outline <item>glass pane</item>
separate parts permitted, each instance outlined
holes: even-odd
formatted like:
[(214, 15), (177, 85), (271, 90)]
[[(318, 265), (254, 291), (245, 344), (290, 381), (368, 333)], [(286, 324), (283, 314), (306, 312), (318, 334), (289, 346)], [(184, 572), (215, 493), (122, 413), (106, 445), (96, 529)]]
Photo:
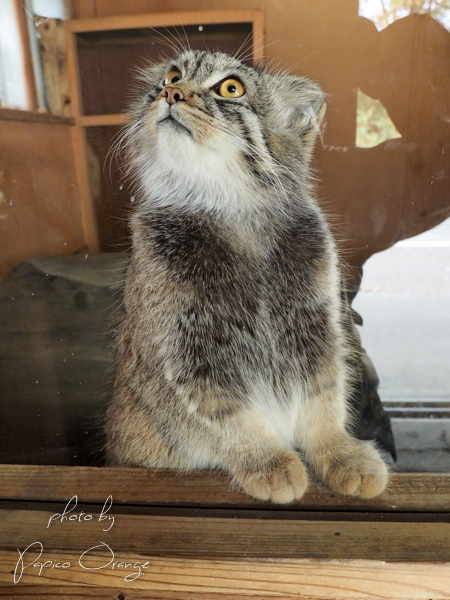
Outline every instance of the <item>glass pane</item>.
[(403, 471), (449, 471), (450, 411), (450, 371), (449, 367), (450, 313), (450, 219), (440, 225), (420, 235), (401, 241), (386, 251), (373, 255), (364, 266), (364, 276), (353, 306), (364, 317), (364, 325), (361, 329), (363, 344), (376, 365), (380, 381), (380, 394), (391, 417), (396, 443), (398, 459), (397, 467)]
[[(391, 425), (398, 459), (392, 470), (450, 472), (450, 337), (449, 306), (450, 128), (449, 99), (450, 45), (448, 2), (408, 0), (293, 1), (267, 4), (265, 11), (266, 53), (272, 63), (319, 82), (328, 95), (327, 122), (314, 150), (313, 167), (317, 180), (317, 199), (328, 216), (340, 248), (349, 299), (353, 301), (353, 338), (362, 337), (364, 377), (353, 401), (363, 420), (359, 437), (375, 438), (389, 452)], [(0, 406), (5, 417), (0, 423), (0, 462), (64, 464), (103, 464), (103, 426), (105, 409), (111, 397), (114, 321), (123, 288), (124, 262), (131, 245), (128, 218), (133, 211), (134, 195), (119, 142), (123, 129), (116, 125), (85, 127), (86, 153), (76, 144), (76, 124), (66, 122), (26, 123), (0, 121), (0, 273)], [(185, 34), (192, 48), (218, 49), (231, 53), (240, 47), (250, 65), (251, 27), (250, 23), (160, 28), (154, 31), (144, 28), (83, 33), (76, 34), (84, 115), (124, 114), (132, 97), (136, 68), (171, 51), (166, 45), (185, 43)], [(86, 207), (92, 199), (102, 252), (94, 255), (86, 248)], [(79, 164), (86, 161), (91, 198), (84, 191)], [(19, 49), (13, 53), (16, 64), (23, 64)], [(375, 432), (381, 422), (382, 434)]]
[(2, 31), (0, 37), (0, 107), (26, 109), (28, 105), (28, 101), (23, 64), (23, 51), (21, 44), (20, 32), (18, 26), (14, 0), (3, 0), (0, 4), (0, 21), (2, 24)]

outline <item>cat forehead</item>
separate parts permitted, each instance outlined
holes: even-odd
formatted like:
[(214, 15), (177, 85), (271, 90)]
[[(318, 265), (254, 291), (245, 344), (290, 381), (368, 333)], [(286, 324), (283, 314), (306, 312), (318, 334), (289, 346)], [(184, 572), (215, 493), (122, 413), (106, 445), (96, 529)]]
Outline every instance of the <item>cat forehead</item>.
[(240, 62), (233, 57), (223, 53), (218, 52), (198, 51), (188, 51), (172, 58), (172, 64), (182, 70), (183, 76), (190, 79), (195, 78), (201, 81), (206, 81), (212, 78), (225, 76), (234, 74), (252, 78), (255, 78), (256, 74), (254, 69)]

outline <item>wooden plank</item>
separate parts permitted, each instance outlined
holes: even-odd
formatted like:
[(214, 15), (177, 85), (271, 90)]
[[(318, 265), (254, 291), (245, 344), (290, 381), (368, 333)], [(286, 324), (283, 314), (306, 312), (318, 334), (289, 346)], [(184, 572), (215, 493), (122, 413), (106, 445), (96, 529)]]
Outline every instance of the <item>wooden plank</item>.
[(254, 64), (256, 64), (264, 59), (264, 50), (265, 46), (264, 42), (265, 38), (264, 19), (264, 13), (259, 11), (254, 11), (253, 30), (253, 58)]
[(75, 32), (100, 31), (152, 27), (164, 27), (184, 25), (231, 23), (238, 23), (253, 22), (261, 18), (260, 11), (244, 10), (236, 10), (194, 11), (171, 13), (140, 14), (118, 15), (93, 19), (78, 19), (67, 21), (66, 26), (70, 31)]
[(33, 114), (31, 122), (30, 114), (22, 120), (0, 120), (0, 278), (21, 262), (32, 257), (72, 254), (84, 247), (84, 239), (78, 202), (76, 180), (71, 142), (71, 126), (64, 120), (56, 118), (52, 123), (35, 121)]
[(30, 543), (39, 542), (46, 551), (57, 550), (83, 552), (102, 543), (107, 544), (113, 552), (142, 553), (150, 556), (244, 558), (285, 558), (356, 559), (401, 561), (450, 561), (450, 522), (420, 522), (371, 519), (363, 521), (345, 520), (345, 515), (339, 520), (303, 519), (300, 513), (287, 513), (261, 514), (259, 518), (246, 518), (246, 510), (242, 518), (214, 516), (218, 512), (212, 509), (205, 513), (212, 516), (184, 516), (184, 509), (178, 509), (169, 515), (150, 514), (140, 515), (114, 513), (114, 521), (107, 519), (100, 521), (97, 514), (82, 505), (77, 505), (77, 514), (92, 515), (91, 520), (72, 521), (59, 519), (54, 515), (62, 514), (64, 505), (58, 510), (18, 510), (2, 509), (0, 513), (0, 536), (2, 548), (6, 550), (26, 549)]
[[(88, 18), (92, 16), (105, 17), (110, 15), (129, 14), (159, 13), (169, 10), (175, 14), (179, 12), (184, 12), (190, 10), (249, 10), (253, 9), (260, 10), (264, 9), (264, 0), (235, 0), (171, 0), (170, 5), (164, 0), (136, 0), (126, 3), (121, 0), (93, 0), (95, 3), (95, 13), (85, 14), (85, 10), (83, 5), (83, 14), (78, 15), (79, 18)], [(86, 3), (86, 0), (77, 0), (82, 4)]]
[(129, 123), (131, 119), (130, 115), (123, 113), (119, 113), (115, 114), (89, 115), (83, 115), (78, 118), (78, 122), (84, 127), (97, 126), (120, 126)]
[(47, 87), (48, 98), (51, 113), (56, 115), (65, 116), (71, 116), (71, 111), (67, 65), (65, 45), (65, 30), (60, 20), (56, 19), (48, 19), (40, 26), (40, 49)]
[(97, 16), (96, 4), (96, 0), (71, 0), (73, 18), (78, 18), (82, 19), (89, 18), (93, 18)]
[(70, 31), (70, 29), (66, 28), (67, 62), (70, 95), (72, 106), (72, 113), (75, 118), (75, 126), (72, 130), (72, 140), (75, 166), (77, 174), (79, 198), (85, 242), (90, 252), (98, 252), (100, 249), (94, 204), (91, 191), (86, 141), (85, 132), (79, 121), (82, 111), (81, 91), (79, 77), (76, 42), (75, 37)]
[[(117, 553), (114, 560), (135, 564), (138, 560), (141, 564), (150, 563), (135, 581), (124, 581), (124, 577), (129, 573), (108, 567), (92, 572), (80, 567), (78, 553), (48, 553), (47, 559), (60, 563), (64, 558), (71, 566), (65, 570), (46, 569), (40, 577), (37, 567), (25, 570), (20, 583), (14, 586), (11, 572), (17, 564), (17, 553), (0, 552), (0, 595), (9, 598), (57, 599), (74, 598), (94, 598), (109, 600), (144, 598), (154, 600), (233, 600), (238, 597), (256, 600), (270, 597), (309, 600), (326, 598), (345, 599), (363, 599), (441, 600), (450, 598), (450, 564), (398, 564), (368, 561), (258, 560), (208, 560), (161, 558), (150, 558), (146, 556)], [(92, 554), (87, 566), (100, 567), (106, 562), (100, 554)]]
[(0, 121), (10, 121), (27, 122), (63, 125), (74, 125), (74, 119), (69, 117), (64, 117), (38, 112), (32, 112), (20, 110), (4, 108), (0, 108)]
[(347, 497), (332, 493), (322, 485), (312, 481), (307, 492), (302, 499), (287, 507), (278, 506), (256, 500), (231, 487), (226, 476), (214, 471), (198, 471), (187, 474), (161, 469), (74, 467), (19, 465), (0, 465), (0, 498), (10, 500), (42, 500), (67, 501), (72, 495), (77, 495), (80, 502), (104, 502), (106, 496), (112, 494), (115, 503), (128, 503), (161, 506), (203, 506), (265, 508), (270, 507), (279, 510), (309, 510), (313, 509), (330, 510), (395, 511), (445, 511), (450, 509), (450, 474), (416, 474), (412, 473), (392, 474), (388, 489), (382, 496), (369, 500)]
[(90, 184), (85, 133), (81, 126), (76, 126), (71, 129), (74, 157), (74, 161), (77, 174), (78, 192), (86, 248), (92, 253), (100, 252), (100, 248), (98, 236), (97, 223)]

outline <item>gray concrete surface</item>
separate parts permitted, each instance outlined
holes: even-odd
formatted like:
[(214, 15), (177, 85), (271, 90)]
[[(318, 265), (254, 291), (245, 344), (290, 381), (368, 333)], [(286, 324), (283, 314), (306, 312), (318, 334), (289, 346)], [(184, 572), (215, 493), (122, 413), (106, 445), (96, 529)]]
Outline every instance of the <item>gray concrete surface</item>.
[[(380, 380), (380, 397), (391, 406), (403, 402), (440, 403), (441, 409), (450, 413), (450, 218), (437, 227), (425, 233), (401, 242), (385, 252), (374, 255), (365, 265), (361, 289), (354, 302), (354, 307), (363, 317), (363, 326), (359, 328), (363, 345), (375, 364)], [(398, 451), (398, 471), (431, 471), (450, 472), (450, 418), (436, 419), (419, 418), (415, 419), (394, 419), (392, 423)]]
[(361, 314), (364, 323), (360, 330), (364, 346), (373, 360), (380, 377), (380, 393), (383, 399), (408, 400), (450, 400), (450, 219), (437, 227), (419, 236), (403, 241), (387, 251), (374, 255), (365, 265), (361, 289), (354, 302), (354, 308)]

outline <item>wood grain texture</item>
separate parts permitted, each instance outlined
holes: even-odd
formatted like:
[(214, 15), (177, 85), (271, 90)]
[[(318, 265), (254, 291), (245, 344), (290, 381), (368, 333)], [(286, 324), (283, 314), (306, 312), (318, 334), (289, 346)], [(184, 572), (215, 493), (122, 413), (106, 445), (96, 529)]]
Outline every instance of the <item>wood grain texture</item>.
[(40, 28), (40, 48), (41, 58), (45, 76), (48, 99), (51, 113), (56, 115), (65, 116), (71, 116), (71, 105), (70, 101), (66, 54), (65, 31), (60, 20), (52, 18), (44, 22)]
[(67, 67), (69, 82), (69, 92), (71, 100), (72, 112), (75, 119), (75, 125), (72, 129), (72, 144), (74, 156), (74, 161), (77, 177), (79, 200), (85, 244), (91, 252), (98, 252), (100, 248), (98, 234), (96, 218), (91, 189), (86, 140), (85, 131), (79, 120), (83, 111), (80, 88), (77, 49), (74, 35), (67, 26), (67, 21), (65, 25), (66, 33), (65, 37), (66, 41)]
[(65, 122), (33, 122), (9, 120), (0, 120), (0, 278), (25, 259), (33, 257), (71, 254), (81, 249), (85, 244), (83, 235), (77, 189), (77, 181), (73, 163), (71, 136), (72, 127)]
[(73, 125), (74, 121), (72, 118), (53, 115), (47, 113), (23, 111), (14, 109), (0, 108), (0, 121), (11, 121), (35, 123), (55, 124), (57, 125), (68, 124)]
[(129, 0), (126, 3), (121, 0), (72, 0), (74, 17), (81, 19), (114, 15), (125, 14), (158, 13), (167, 11), (168, 9), (176, 13), (183, 12), (187, 10), (233, 10), (252, 9), (263, 9), (265, 5), (265, 0), (171, 0), (169, 8), (166, 0)]
[(260, 507), (284, 510), (336, 509), (340, 510), (383, 511), (450, 511), (450, 474), (392, 474), (388, 489), (382, 496), (369, 500), (347, 497), (332, 493), (320, 484), (312, 482), (306, 494), (301, 500), (285, 508), (251, 498), (231, 487), (226, 476), (213, 471), (200, 471), (184, 474), (169, 470), (158, 470), (131, 468), (106, 468), (16, 465), (0, 465), (0, 499), (11, 500), (41, 500), (66, 501), (76, 493), (80, 502), (103, 502), (110, 493), (114, 497), (114, 502), (162, 506), (242, 507), (256, 508)]
[(217, 10), (213, 11), (205, 10), (191, 10), (191, 11), (171, 13), (167, 12), (142, 14), (116, 15), (91, 19), (76, 19), (66, 22), (67, 29), (73, 32), (101, 31), (153, 27), (167, 27), (176, 26), (181, 24), (186, 25), (208, 24), (219, 23), (239, 23), (252, 22), (260, 17), (259, 11), (245, 10)]
[[(450, 133), (446, 103), (449, 85), (450, 35), (440, 24), (429, 16), (416, 14), (400, 19), (379, 33), (369, 20), (359, 17), (357, 0), (330, 1), (286, 0), (267, 2), (259, 0), (171, 0), (170, 5), (164, 0), (133, 0), (129, 3), (118, 0), (73, 0), (76, 17), (127, 18), (161, 11), (170, 15), (170, 23), (179, 24), (178, 15), (190, 10), (208, 10), (259, 9), (264, 11), (265, 27), (264, 53), (272, 62), (319, 81), (328, 94), (327, 126), (316, 152), (324, 208), (333, 216), (334, 228), (346, 261), (350, 264), (349, 275), (356, 292), (363, 262), (375, 252), (385, 250), (401, 239), (416, 235), (435, 226), (449, 216), (449, 179), (441, 175), (449, 171), (450, 153), (446, 152)], [(401, 139), (388, 141), (374, 148), (355, 147), (357, 88), (381, 101), (401, 134)]]
[(69, 0), (69, 5), (71, 8), (72, 18), (92, 18), (97, 16), (96, 5), (96, 0)]
[[(187, 516), (193, 513), (181, 508), (169, 515), (153, 514), (126, 514), (114, 512), (114, 522), (98, 519), (99, 513), (94, 513), (91, 520), (50, 520), (53, 515), (63, 513), (64, 505), (58, 510), (17, 510), (1, 509), (0, 514), (0, 537), (2, 548), (8, 550), (23, 549), (33, 542), (39, 541), (47, 551), (54, 549), (82, 552), (105, 542), (115, 551), (147, 554), (151, 556), (245, 558), (301, 558), (391, 560), (396, 561), (450, 561), (450, 523), (402, 520), (347, 520), (343, 514), (339, 520), (321, 520), (320, 515), (303, 518), (300, 513), (265, 512), (257, 518), (248, 518), (245, 511), (238, 515), (216, 516), (217, 511), (200, 512), (198, 516)], [(76, 512), (90, 513), (89, 508), (78, 504)]]
[(115, 114), (89, 115), (84, 115), (80, 116), (79, 121), (80, 124), (85, 127), (98, 126), (121, 126), (126, 124), (130, 122), (131, 117), (127, 114), (121, 113)]
[(255, 11), (255, 15), (253, 21), (253, 59), (255, 64), (262, 62), (264, 58), (265, 38), (264, 13), (261, 11)]
[[(127, 569), (102, 567), (110, 560), (110, 556), (92, 553), (84, 565), (99, 570), (89, 571), (80, 567), (78, 553), (49, 552), (44, 557), (53, 562), (70, 561), (70, 567), (65, 570), (46, 568), (39, 577), (39, 569), (32, 567), (25, 570), (20, 582), (14, 586), (12, 573), (17, 564), (17, 553), (0, 552), (0, 596), (11, 598), (59, 598), (91, 598), (131, 600), (135, 598), (182, 600), (200, 599), (209, 600), (229, 600), (243, 598), (255, 600), (269, 597), (308, 600), (327, 598), (341, 599), (363, 599), (445, 600), (450, 598), (450, 564), (395, 564), (372, 561), (254, 560), (229, 560), (156, 558), (148, 556), (116, 553), (114, 559), (117, 563), (124, 561), (133, 565)], [(149, 564), (135, 581), (124, 581), (124, 577), (134, 572), (132, 566), (137, 562)]]

